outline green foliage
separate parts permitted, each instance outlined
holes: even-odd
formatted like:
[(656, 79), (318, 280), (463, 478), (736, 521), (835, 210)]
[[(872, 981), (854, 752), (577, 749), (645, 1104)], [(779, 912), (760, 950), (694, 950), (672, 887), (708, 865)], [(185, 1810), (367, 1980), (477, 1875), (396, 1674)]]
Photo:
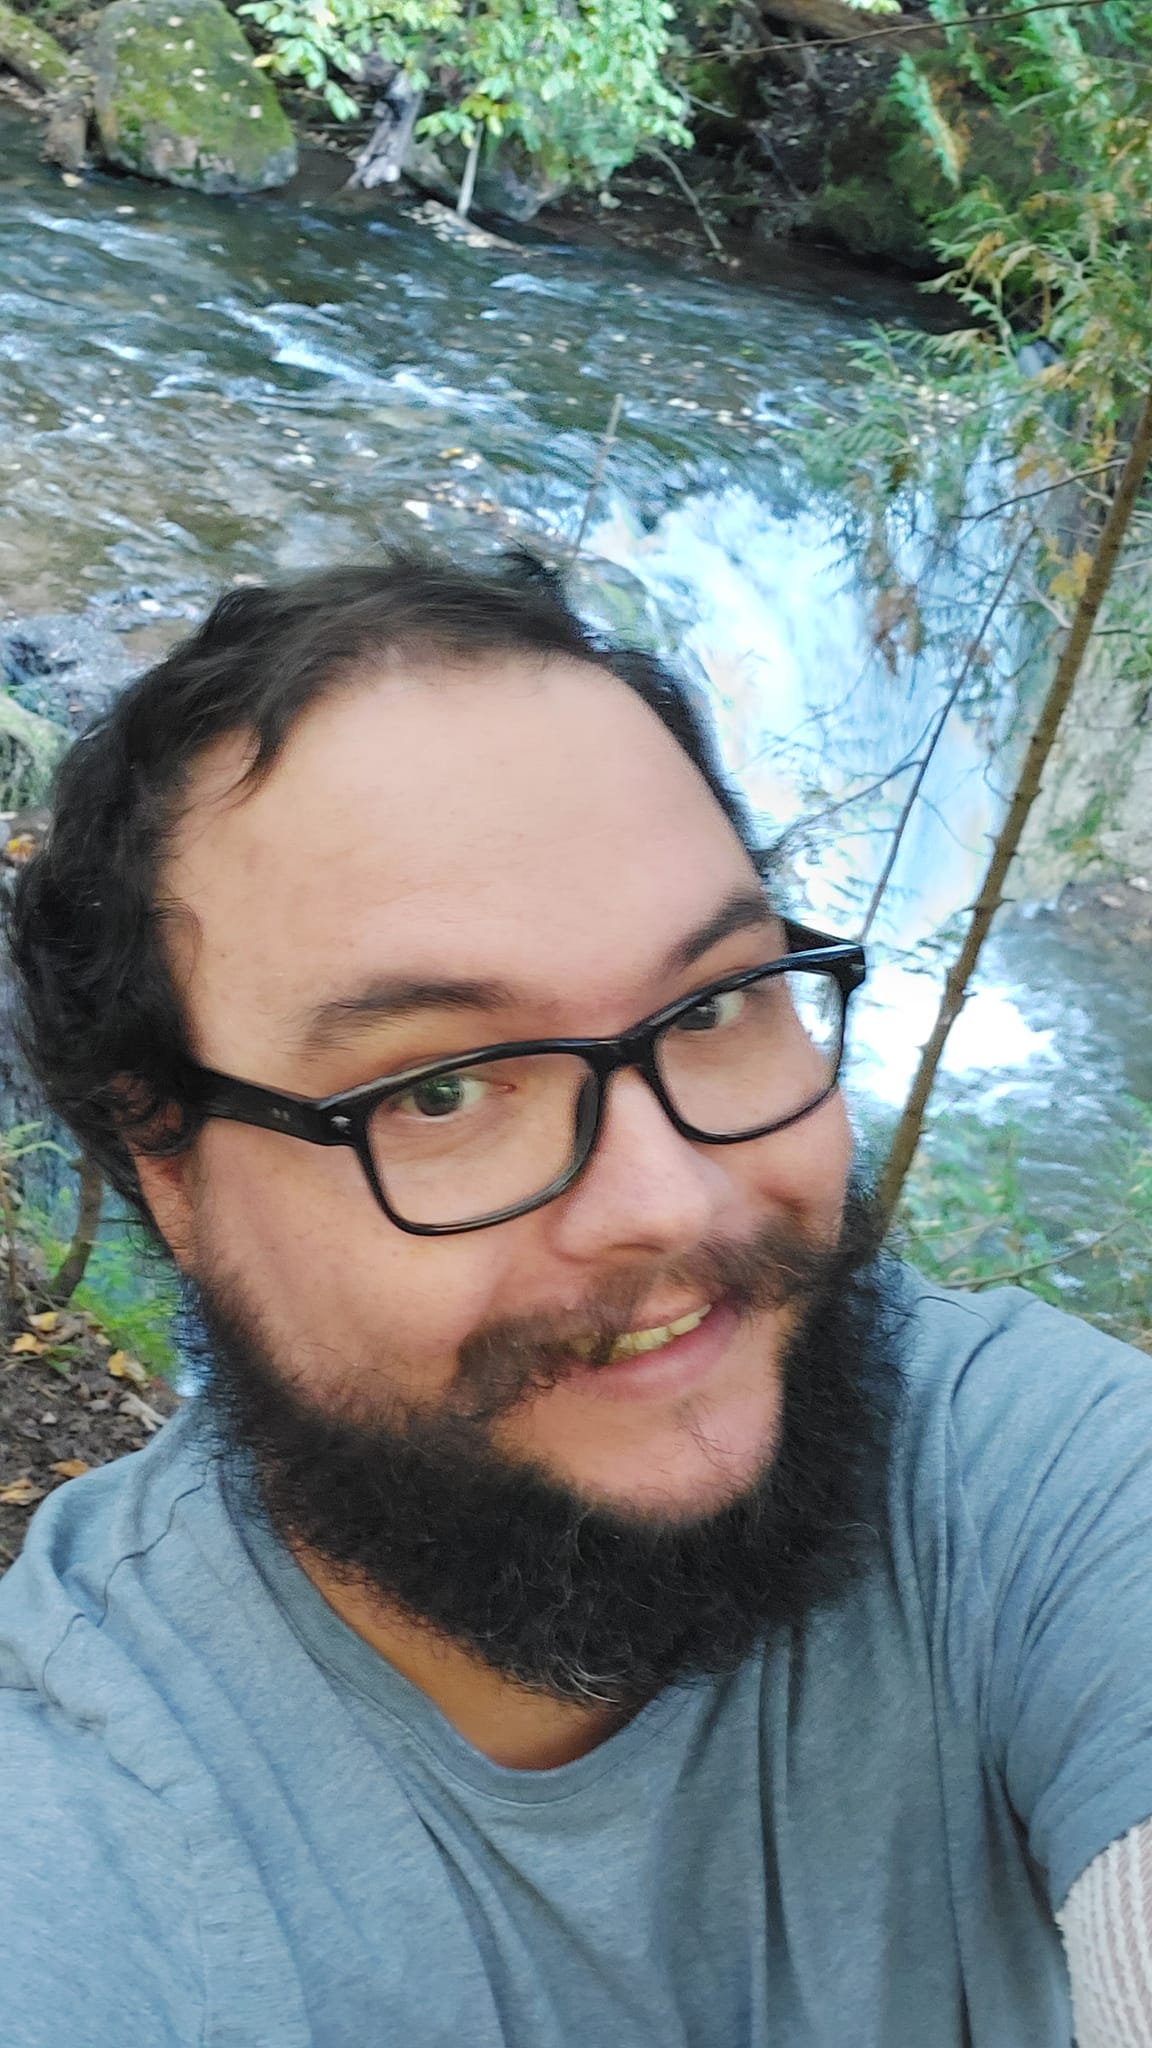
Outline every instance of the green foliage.
[[(180, 1293), (175, 1275), (158, 1254), (144, 1245), (122, 1217), (110, 1216), (92, 1251), (84, 1278), (71, 1299), (70, 1307), (91, 1313), (115, 1347), (126, 1350), (152, 1371), (173, 1377), (179, 1365), (172, 1331)], [(28, 1199), (20, 1211), (19, 1232), (36, 1247), (50, 1271), (57, 1269), (67, 1251), (74, 1220), (72, 1195), (63, 1192), (50, 1207)]]
[(1057, 1231), (1050, 1216), (1041, 1216), (1028, 1204), (1019, 1163), (1028, 1138), (1021, 1126), (1009, 1123), (991, 1127), (972, 1114), (950, 1112), (931, 1125), (906, 1184), (899, 1223), (911, 1262), (938, 1284), (979, 1289), (994, 1284), (1019, 1284), (1059, 1307), (1074, 1308), (1112, 1334), (1152, 1352), (1152, 1310), (1147, 1287), (1148, 1246), (1152, 1240), (1152, 1107), (1129, 1103), (1134, 1128), (1114, 1143), (1112, 1160), (1094, 1180), (1092, 1226)]
[(649, 140), (688, 145), (684, 98), (663, 80), (662, 67), (670, 50), (668, 0), (571, 0), (559, 5), (543, 0), (434, 0), (416, 6), (413, 0), (247, 0), (239, 11), (258, 22), (273, 43), (262, 63), (321, 92), (340, 119), (355, 113), (358, 107), (339, 79), (359, 80), (369, 50), (402, 69), (414, 88), (428, 92), (434, 102), (417, 127), (422, 136), (456, 136), (469, 146), (477, 137), (515, 137), (544, 173), (601, 182)]
[[(1132, 53), (1152, 49), (1151, 0), (1113, 0), (1076, 17), (1064, 8), (947, 30), (948, 48), (903, 57), (891, 88), (891, 104), (924, 168), (917, 202), (943, 274), (930, 289), (949, 292), (971, 316), (945, 335), (881, 331), (855, 349), (851, 379), (835, 412), (810, 413), (796, 438), (797, 459), (841, 533), (845, 559), (872, 604), (875, 650), (895, 677), (927, 655), (941, 675), (967, 673), (965, 703), (998, 702), (1012, 719), (1050, 656), (1084, 584), (1104, 496), (1152, 368), (1152, 104), (1146, 66)], [(1125, 572), (1116, 579), (1099, 625), (1145, 659), (1152, 622), (1152, 580)], [(989, 624), (984, 621), (1004, 568), (1021, 547), (1019, 575)], [(1127, 557), (1139, 561), (1152, 540), (1152, 513), (1137, 513)], [(930, 0), (938, 20), (955, 21), (956, 0)]]

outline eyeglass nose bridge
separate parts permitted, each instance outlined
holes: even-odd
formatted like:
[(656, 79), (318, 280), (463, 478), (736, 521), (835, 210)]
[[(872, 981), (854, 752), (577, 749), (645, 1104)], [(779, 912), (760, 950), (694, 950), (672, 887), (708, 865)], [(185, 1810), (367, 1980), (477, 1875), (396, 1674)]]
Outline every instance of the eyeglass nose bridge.
[(596, 1080), (595, 1114), (586, 1130), (579, 1133), (583, 1141), (579, 1171), (586, 1165), (595, 1147), (603, 1122), (609, 1084), (617, 1073), (630, 1070), (638, 1072), (646, 1083), (662, 1111), (679, 1134), (686, 1135), (683, 1122), (670, 1099), (660, 1074), (656, 1057), (656, 1046), (663, 1025), (643, 1027), (613, 1040), (603, 1041), (585, 1049), (584, 1060)]

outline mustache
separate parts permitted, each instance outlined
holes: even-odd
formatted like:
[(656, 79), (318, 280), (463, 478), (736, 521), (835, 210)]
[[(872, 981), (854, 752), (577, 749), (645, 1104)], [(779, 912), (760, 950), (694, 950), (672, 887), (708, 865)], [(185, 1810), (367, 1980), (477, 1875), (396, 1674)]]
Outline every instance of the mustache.
[(451, 1403), (458, 1417), (473, 1424), (488, 1424), (503, 1417), (529, 1397), (558, 1384), (575, 1371), (605, 1368), (616, 1341), (634, 1327), (639, 1305), (660, 1289), (687, 1291), (714, 1302), (722, 1299), (743, 1315), (766, 1312), (814, 1298), (835, 1277), (845, 1259), (842, 1237), (829, 1240), (807, 1237), (771, 1221), (746, 1241), (705, 1240), (691, 1255), (619, 1274), (584, 1306), (563, 1312), (542, 1311), (495, 1321), (470, 1335), (460, 1347)]

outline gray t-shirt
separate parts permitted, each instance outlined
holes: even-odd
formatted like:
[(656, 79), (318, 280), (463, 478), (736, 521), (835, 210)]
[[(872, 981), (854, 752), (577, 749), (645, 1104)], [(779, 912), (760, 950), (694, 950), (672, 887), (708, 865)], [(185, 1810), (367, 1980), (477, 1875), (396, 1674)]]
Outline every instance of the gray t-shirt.
[(147, 1451), (61, 1489), (36, 1513), (24, 1555), (0, 1586), (0, 2035), (8, 2048), (687, 2048), (1068, 2048), (1072, 2022), (1055, 1912), (1075, 1878), (1110, 1841), (1152, 1814), (1152, 1361), (1013, 1290), (974, 1298), (919, 1289), (906, 1416), (892, 1468), (892, 1530), (868, 1577), (795, 1639), (776, 1642), (730, 1678), (668, 1690), (611, 1740), (575, 1763), (543, 1773), (500, 1768), (466, 1744), (423, 1696), (345, 1628), (271, 1536), (229, 1514), (192, 1402)]

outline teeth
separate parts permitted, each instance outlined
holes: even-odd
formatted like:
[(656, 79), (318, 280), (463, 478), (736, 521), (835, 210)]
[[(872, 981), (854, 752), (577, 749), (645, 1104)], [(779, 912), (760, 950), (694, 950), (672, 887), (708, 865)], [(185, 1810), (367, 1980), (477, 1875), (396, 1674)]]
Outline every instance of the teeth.
[(685, 1334), (699, 1326), (710, 1312), (712, 1303), (664, 1326), (645, 1330), (628, 1332), (615, 1341), (609, 1356), (611, 1362), (653, 1351), (680, 1335)]

